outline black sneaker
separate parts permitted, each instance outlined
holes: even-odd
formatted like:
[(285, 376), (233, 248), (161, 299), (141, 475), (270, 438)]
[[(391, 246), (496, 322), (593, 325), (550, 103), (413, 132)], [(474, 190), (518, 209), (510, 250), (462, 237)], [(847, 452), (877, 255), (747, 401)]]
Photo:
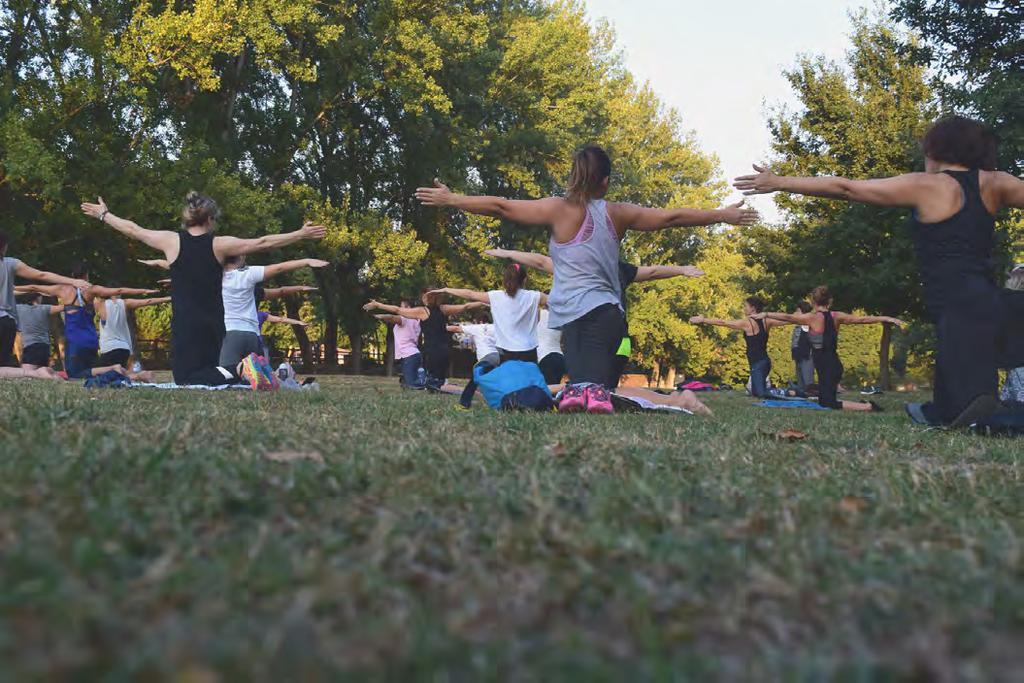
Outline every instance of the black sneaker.
[(879, 413), (884, 412), (884, 408), (873, 400), (868, 402), (871, 407), (871, 412)]
[(973, 399), (953, 421), (949, 425), (949, 429), (960, 429), (967, 428), (976, 423), (992, 416), (998, 411), (1001, 405), (995, 395), (981, 395)]

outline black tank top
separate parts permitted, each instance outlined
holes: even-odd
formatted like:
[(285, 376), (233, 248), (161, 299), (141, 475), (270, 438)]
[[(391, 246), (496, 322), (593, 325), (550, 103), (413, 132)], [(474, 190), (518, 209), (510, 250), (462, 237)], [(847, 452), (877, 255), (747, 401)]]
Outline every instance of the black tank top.
[(195, 323), (223, 323), (224, 313), (222, 295), (223, 267), (214, 255), (213, 244), (214, 236), (209, 233), (196, 236), (179, 230), (180, 251), (177, 259), (170, 265), (172, 309), (172, 329)]
[(978, 169), (967, 171), (943, 171), (960, 184), (964, 203), (959, 212), (944, 221), (930, 224), (922, 223), (915, 214), (910, 221), (918, 264), (924, 288), (924, 299), (930, 315), (936, 320), (946, 305), (961, 296), (975, 296), (973, 286), (978, 285), (995, 287), (993, 259), (995, 219), (988, 211), (981, 197)]
[(443, 350), (448, 348), (450, 344), (450, 335), (447, 330), (448, 321), (445, 315), (439, 306), (428, 306), (429, 316), (421, 325), (421, 329), (423, 336), (424, 346), (434, 350)]
[(763, 320), (754, 320), (759, 330), (757, 334), (753, 335), (748, 335), (744, 332), (744, 337), (746, 345), (746, 351), (748, 362), (752, 364), (768, 358), (767, 343), (768, 345), (768, 330)]
[(826, 353), (832, 355), (837, 355), (838, 343), (838, 333), (831, 311), (822, 311), (824, 322), (824, 326), (821, 333), (810, 333), (809, 337), (814, 350)]

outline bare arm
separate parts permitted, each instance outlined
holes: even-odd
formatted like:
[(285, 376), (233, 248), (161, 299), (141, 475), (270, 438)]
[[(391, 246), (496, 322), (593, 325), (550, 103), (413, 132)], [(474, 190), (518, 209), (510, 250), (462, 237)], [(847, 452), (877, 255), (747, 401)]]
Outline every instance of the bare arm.
[(456, 288), (441, 288), (443, 289), (433, 290), (430, 294), (446, 294), (471, 301), (477, 302), (485, 304), (489, 304), (490, 300), (487, 292), (482, 292), (473, 290)]
[(363, 306), (364, 311), (378, 310), (405, 318), (423, 321), (429, 317), (429, 311), (424, 307), (408, 308), (380, 303), (375, 300), (372, 300)]
[(277, 288), (264, 288), (264, 299), (269, 300), (281, 298), (295, 294), (308, 292), (317, 291), (318, 287), (308, 286), (286, 286)]
[(460, 305), (441, 305), (442, 312), (447, 316), (457, 316), (470, 311), (487, 307), (488, 304), (477, 301)]
[(125, 299), (124, 302), (127, 309), (134, 310), (139, 308), (163, 304), (171, 302), (171, 297), (160, 297), (156, 298), (136, 299)]
[(62, 292), (61, 290), (65, 285), (48, 285), (28, 284), (26, 285), (19, 285), (15, 287), (15, 294), (37, 293), (49, 296), (60, 297)]
[(400, 325), (403, 318), (397, 315), (377, 314), (373, 316), (379, 320), (388, 324)]
[(896, 325), (902, 328), (906, 323), (900, 319), (888, 316), (860, 316), (839, 312), (833, 312), (833, 317), (839, 324), (884, 324), (886, 323)]
[(551, 226), (564, 208), (564, 200), (557, 198), (548, 198), (537, 200), (513, 200), (491, 196), (470, 196), (453, 193), (449, 188), (435, 179), (433, 187), (416, 189), (416, 198), (426, 206), (443, 207), (447, 206), (473, 214), (493, 217), (533, 226)]
[(228, 236), (219, 236), (214, 238), (214, 251), (218, 259), (222, 261), (229, 257), (249, 254), (264, 251), (281, 248), (303, 240), (321, 240), (327, 232), (324, 227), (307, 222), (300, 229), (287, 233), (274, 234), (252, 239), (244, 239)]
[(998, 172), (994, 174), (1000, 200), (1003, 206), (1021, 209), (1024, 208), (1024, 181), (1006, 172)]
[(883, 206), (916, 208), (920, 207), (935, 189), (935, 178), (926, 173), (913, 173), (882, 179), (855, 180), (834, 176), (812, 177), (793, 177), (779, 176), (762, 166), (754, 165), (755, 174), (737, 177), (733, 185), (747, 196), (777, 192), (783, 192)]
[(446, 328), (449, 333), (463, 333), (463, 329), (461, 325), (448, 325)]
[(158, 293), (160, 290), (152, 289), (130, 288), (124, 287), (112, 288), (94, 285), (87, 290), (92, 296), (105, 299), (116, 296), (144, 296), (150, 294)]
[(168, 259), (171, 259), (170, 252), (177, 247), (177, 234), (170, 231), (160, 231), (144, 229), (132, 221), (118, 217), (110, 212), (101, 196), (97, 204), (81, 203), (81, 209), (86, 215), (98, 219), (127, 237), (141, 242), (157, 250), (164, 252)]
[(281, 274), (298, 270), (304, 267), (315, 268), (321, 268), (329, 265), (329, 262), (317, 259), (307, 258), (269, 265), (264, 267), (264, 279), (270, 279)]
[(549, 274), (553, 274), (553, 262), (549, 256), (537, 253), (512, 250), (498, 249), (490, 249), (485, 251), (485, 254), (497, 258), (506, 258), (521, 264), (521, 265), (541, 271)]
[(269, 323), (288, 324), (303, 327), (308, 327), (310, 323), (303, 321), (290, 318), (273, 315), (269, 315), (265, 321)]
[(785, 324), (800, 325), (810, 325), (818, 318), (818, 314), (814, 313), (800, 314), (791, 314), (779, 312), (764, 312), (751, 316), (755, 319), (764, 320), (768, 322), (776, 322)]
[(15, 272), (18, 277), (29, 280), (55, 285), (71, 286), (76, 288), (87, 289), (91, 284), (81, 279), (69, 278), (46, 271), (42, 271), (34, 268), (24, 263), (19, 262)]
[(682, 266), (660, 265), (658, 266), (643, 266), (639, 267), (634, 282), (640, 282), (679, 277), (700, 277), (704, 275), (704, 271), (694, 266)]
[(702, 316), (695, 316), (690, 319), (690, 323), (723, 327), (730, 329), (746, 332), (750, 329), (749, 324), (747, 320), (729, 320), (713, 319)]
[(640, 231), (654, 231), (678, 227), (695, 227), (726, 223), (734, 225), (750, 225), (758, 221), (758, 213), (752, 209), (743, 208), (743, 200), (724, 208), (711, 210), (683, 208), (675, 209), (656, 209), (630, 204), (613, 204), (609, 206), (609, 212), (621, 236), (628, 229)]
[(159, 268), (165, 270), (169, 270), (170, 266), (169, 262), (165, 259), (137, 259), (138, 262), (142, 264), (147, 266)]

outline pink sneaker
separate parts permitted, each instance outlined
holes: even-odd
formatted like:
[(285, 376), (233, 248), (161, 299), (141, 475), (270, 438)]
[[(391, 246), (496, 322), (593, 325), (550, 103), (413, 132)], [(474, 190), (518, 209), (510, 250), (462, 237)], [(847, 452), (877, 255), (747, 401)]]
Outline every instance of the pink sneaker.
[(591, 414), (613, 414), (614, 410), (609, 393), (603, 386), (597, 385), (587, 387), (584, 391), (586, 402), (586, 411)]
[(587, 408), (587, 394), (585, 390), (576, 385), (568, 384), (564, 388), (558, 408), (559, 413), (571, 413), (584, 412)]

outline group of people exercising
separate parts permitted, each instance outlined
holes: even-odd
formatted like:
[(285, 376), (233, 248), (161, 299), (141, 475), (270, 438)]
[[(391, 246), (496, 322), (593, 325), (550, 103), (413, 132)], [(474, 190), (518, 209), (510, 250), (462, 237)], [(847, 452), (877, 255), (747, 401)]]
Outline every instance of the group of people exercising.
[[(440, 287), (423, 291), (418, 302), (406, 301), (394, 306), (372, 301), (365, 306), (395, 325), (395, 349), (406, 385), (453, 391), (446, 381), (452, 317), (489, 306), (494, 329), (457, 326), (477, 342), (478, 357), (537, 362), (551, 385), (560, 385), (559, 410), (567, 412), (613, 413), (609, 392), (617, 387), (629, 351), (625, 288), (635, 281), (702, 274), (691, 266), (634, 267), (620, 259), (620, 243), (627, 233), (726, 224), (748, 226), (758, 215), (741, 202), (719, 209), (659, 209), (606, 201), (612, 174), (611, 159), (603, 149), (590, 144), (574, 154), (566, 195), (530, 201), (457, 194), (438, 181), (415, 192), (423, 206), (461, 210), (526, 226), (542, 226), (550, 231), (547, 255), (492, 249), (490, 255), (510, 259), (501, 287), (488, 292)], [(996, 143), (981, 123), (952, 116), (934, 124), (923, 139), (926, 171), (882, 179), (854, 180), (838, 177), (785, 177), (755, 164), (754, 173), (737, 178), (734, 186), (746, 195), (782, 192), (911, 209), (911, 223), (928, 312), (937, 334), (934, 397), (928, 404), (907, 406), (913, 420), (929, 425), (960, 425), (1003, 409), (998, 396), (998, 369), (1024, 367), (1024, 345), (1013, 343), (1024, 320), (1024, 292), (997, 285), (993, 264), (995, 217), (1003, 208), (1024, 206), (1024, 181), (995, 169)], [(150, 230), (112, 214), (103, 201), (82, 204), (83, 213), (164, 254), (158, 263), (170, 271), (172, 371), (177, 384), (220, 385), (246, 380), (259, 389), (273, 384), (262, 348), (256, 302), (263, 279), (302, 267), (321, 267), (327, 263), (308, 259), (264, 267), (244, 265), (246, 255), (324, 237), (324, 227), (307, 223), (297, 231), (248, 239), (214, 234), (220, 210), (211, 198), (193, 192), (186, 197), (182, 230)], [(123, 369), (124, 321), (128, 310), (168, 299), (123, 299), (154, 291), (93, 286), (83, 271), (70, 278), (37, 270), (5, 255), (0, 280), (0, 376), (51, 376), (40, 362), (9, 369), (13, 337), (22, 318), (28, 360), (38, 360), (42, 312), (22, 313), (14, 301), (14, 278), (38, 282), (22, 292), (56, 296), (61, 304), (40, 308), (48, 315), (64, 313), (69, 376)], [(755, 297), (746, 301), (744, 319), (727, 321), (694, 316), (692, 323), (726, 326), (743, 332), (751, 369), (751, 393), (764, 396), (770, 366), (766, 346), (769, 330), (779, 325), (798, 325), (805, 334), (820, 389), (819, 404), (833, 409), (871, 410), (873, 405), (839, 401), (836, 392), (843, 369), (836, 351), (838, 331), (844, 324), (903, 323), (886, 316), (857, 316), (831, 310), (832, 293), (820, 286), (807, 304), (794, 313), (768, 312)], [(550, 293), (527, 289), (527, 267), (553, 274)], [(699, 408), (692, 394), (662, 399)], [(100, 333), (95, 332), (94, 311), (101, 319)], [(447, 297), (463, 298), (464, 304), (447, 303)]]

